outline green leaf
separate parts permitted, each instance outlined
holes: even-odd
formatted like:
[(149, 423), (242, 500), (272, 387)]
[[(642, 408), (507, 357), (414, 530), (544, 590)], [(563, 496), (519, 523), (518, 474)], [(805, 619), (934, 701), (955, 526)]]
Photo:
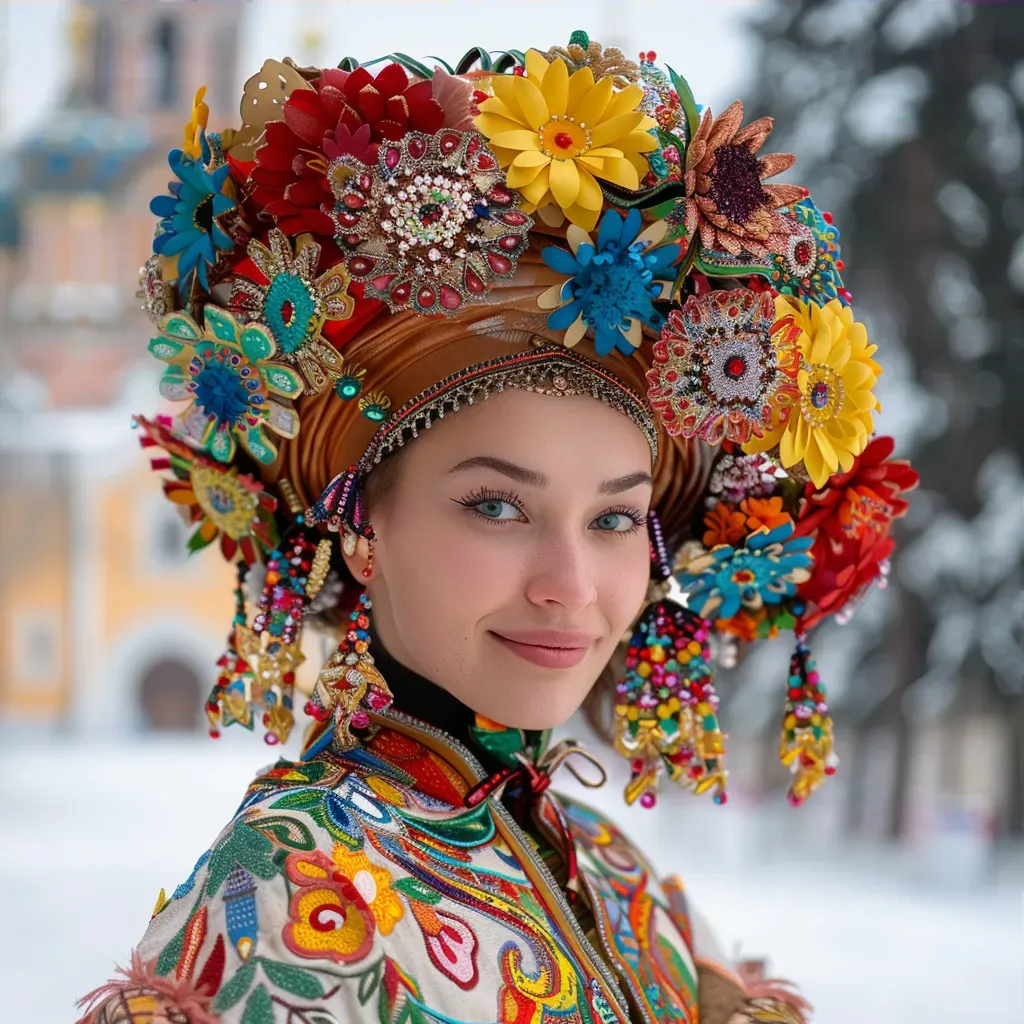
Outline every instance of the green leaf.
[(295, 397), (301, 393), (303, 386), (301, 378), (293, 371), (283, 366), (276, 364), (272, 364), (264, 368), (263, 376), (268, 387), (275, 392), (289, 398)]
[(212, 305), (207, 305), (204, 311), (206, 328), (213, 333), (215, 337), (224, 342), (235, 343), (238, 335), (238, 324), (230, 314)]
[(409, 899), (433, 905), (439, 903), (442, 897), (438, 892), (416, 878), (406, 877), (394, 881), (391, 887), (404, 895)]
[(323, 791), (312, 788), (304, 788), (286, 794), (270, 805), (270, 809), (283, 809), (304, 810), (308, 811), (321, 804), (323, 797)]
[(262, 431), (258, 426), (247, 430), (243, 436), (243, 443), (248, 451), (256, 461), (264, 465), (270, 465), (275, 459), (277, 455), (276, 447), (266, 441)]
[(187, 543), (187, 550), (191, 553), (195, 553), (203, 549), (213, 542), (217, 535), (215, 534), (208, 539), (204, 539), (201, 535), (201, 531), (197, 529), (190, 536)]
[(248, 324), (241, 333), (240, 340), (241, 347), (247, 358), (254, 363), (258, 363), (267, 359), (272, 355), (276, 347), (272, 337), (267, 329), (261, 325), (255, 324)]
[(188, 922), (191, 918), (191, 913), (185, 923), (175, 936), (165, 945), (158, 958), (156, 966), (156, 975), (161, 976), (167, 976), (176, 966), (182, 950), (185, 931)]
[(273, 846), (267, 837), (247, 824), (240, 823), (236, 825), (233, 846), (235, 856), (240, 864), (257, 877), (267, 880), (275, 878), (279, 872), (272, 859)]
[(669, 74), (686, 116), (688, 135), (687, 143), (693, 138), (699, 128), (700, 118), (692, 91), (685, 79), (668, 66)]
[(212, 1005), (213, 1012), (220, 1013), (235, 1005), (246, 993), (249, 989), (255, 976), (256, 962), (251, 961), (244, 964), (220, 989)]
[(148, 344), (148, 349), (149, 353), (161, 360), (169, 362), (184, 350), (185, 346), (181, 343), (165, 337), (153, 337)]
[(166, 335), (184, 341), (196, 341), (202, 336), (197, 324), (191, 317), (183, 313), (169, 313), (159, 323), (160, 330)]
[(241, 1020), (241, 1024), (274, 1024), (274, 1017), (273, 1004), (270, 996), (265, 987), (261, 983), (253, 991), (247, 1001)]
[(401, 64), (405, 69), (420, 78), (429, 80), (432, 76), (431, 69), (421, 62), (410, 56), (403, 53), (395, 52), (391, 56), (396, 62)]
[(260, 962), (268, 979), (277, 987), (298, 996), (308, 999), (320, 998), (324, 993), (323, 985), (317, 976), (300, 968), (267, 959), (261, 958)]
[(383, 958), (375, 963), (366, 971), (359, 976), (359, 982), (357, 996), (360, 1005), (365, 1005), (372, 997), (380, 983), (383, 971)]
[(315, 849), (316, 843), (309, 828), (301, 820), (283, 815), (273, 816), (267, 815), (254, 819), (251, 826), (268, 838), (292, 849), (305, 850)]

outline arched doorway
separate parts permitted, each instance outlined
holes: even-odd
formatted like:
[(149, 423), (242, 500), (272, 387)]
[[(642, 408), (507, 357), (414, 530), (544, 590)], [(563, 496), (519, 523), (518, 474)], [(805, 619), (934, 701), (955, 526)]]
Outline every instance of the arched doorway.
[(196, 673), (190, 666), (173, 659), (163, 659), (152, 664), (141, 678), (138, 693), (144, 727), (156, 731), (196, 731), (200, 727), (202, 703), (201, 683)]

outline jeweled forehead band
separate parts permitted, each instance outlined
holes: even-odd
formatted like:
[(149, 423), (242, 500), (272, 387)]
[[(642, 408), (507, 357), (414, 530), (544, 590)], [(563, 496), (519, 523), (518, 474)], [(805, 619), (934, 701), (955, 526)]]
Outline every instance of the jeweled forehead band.
[(333, 529), (348, 527), (358, 533), (364, 519), (358, 479), (368, 474), (382, 459), (431, 426), (434, 421), (509, 388), (556, 396), (589, 395), (627, 416), (645, 434), (655, 463), (659, 452), (657, 432), (651, 415), (644, 401), (612, 373), (591, 359), (562, 347), (542, 346), (527, 351), (497, 358), (461, 370), (437, 382), (407, 401), (378, 429), (358, 464), (335, 477), (306, 515), (307, 521), (327, 523)]

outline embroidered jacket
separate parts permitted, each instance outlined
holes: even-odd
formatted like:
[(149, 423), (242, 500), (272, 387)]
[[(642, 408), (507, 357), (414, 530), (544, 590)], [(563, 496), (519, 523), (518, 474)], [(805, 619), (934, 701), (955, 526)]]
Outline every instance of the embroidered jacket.
[[(282, 761), (252, 783), (234, 818), (155, 914), (124, 975), (83, 999), (85, 1024), (210, 1024), (416, 1024), (469, 1022), (599, 1024), (618, 1022), (800, 1022), (805, 1003), (780, 985), (745, 988), (738, 976), (695, 955), (691, 922), (679, 880), (658, 881), (641, 853), (611, 824), (593, 811), (542, 787), (534, 804), (535, 835), (521, 829), (495, 791), (476, 802), (485, 773), (475, 755), (453, 737), (406, 715), (391, 711), (377, 718), (378, 730), (364, 745), (342, 754), (329, 745), (297, 762)], [(493, 726), (496, 750), (510, 769), (522, 763), (524, 733)]]

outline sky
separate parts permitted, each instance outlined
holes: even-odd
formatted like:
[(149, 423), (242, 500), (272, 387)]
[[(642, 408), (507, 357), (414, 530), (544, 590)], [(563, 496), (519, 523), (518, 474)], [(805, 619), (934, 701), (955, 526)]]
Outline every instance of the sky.
[[(448, 59), (478, 44), (493, 49), (564, 44), (573, 30), (582, 27), (607, 45), (620, 45), (631, 58), (641, 49), (652, 49), (688, 79), (698, 102), (720, 109), (742, 94), (753, 51), (738, 29), (746, 13), (767, 0), (459, 0), (246, 0), (238, 86), (268, 58), (290, 55), (302, 63), (315, 57), (306, 41), (312, 28), (322, 35), (318, 62), (333, 64), (342, 56), (352, 55), (367, 59), (396, 50), (418, 57), (436, 53)], [(66, 80), (68, 0), (0, 0), (0, 147), (9, 147), (40, 121), (59, 100)], [(198, 0), (147, 0), (153, 3), (194, 3)]]

